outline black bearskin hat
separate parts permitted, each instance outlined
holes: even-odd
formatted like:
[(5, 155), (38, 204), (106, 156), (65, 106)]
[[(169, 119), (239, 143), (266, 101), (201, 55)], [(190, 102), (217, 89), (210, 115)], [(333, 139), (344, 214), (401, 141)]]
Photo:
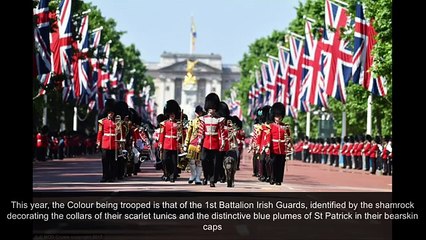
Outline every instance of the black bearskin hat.
[(340, 137), (336, 137), (336, 142), (337, 144), (341, 144), (341, 138)]
[(391, 138), (389, 135), (386, 135), (384, 138), (385, 141), (388, 142), (392, 139)]
[(271, 117), (272, 119), (277, 116), (281, 116), (284, 117), (285, 115), (285, 108), (284, 104), (280, 102), (277, 102), (273, 104), (271, 110)]
[(336, 143), (336, 141), (335, 137), (331, 137), (330, 140), (331, 145), (332, 144)]
[(99, 114), (98, 119), (101, 119), (107, 117), (108, 113), (112, 111), (113, 112), (115, 112), (115, 99), (109, 98), (111, 99), (106, 99), (104, 106), (104, 107), (103, 111)]
[(170, 114), (175, 114), (175, 117), (178, 118), (180, 117), (181, 113), (181, 109), (179, 105), (175, 100), (172, 99), (167, 101), (163, 111), (164, 111), (164, 115), (168, 118)]
[(269, 105), (265, 105), (262, 109), (261, 123), (266, 123), (270, 121), (270, 112), (271, 106)]
[(375, 142), (377, 143), (381, 143), (381, 137), (379, 136), (375, 136)]
[(158, 116), (157, 114), (156, 121), (157, 119), (157, 124), (158, 124), (166, 120), (168, 118), (163, 114), (159, 114)]
[(129, 110), (130, 121), (135, 124), (138, 125), (142, 124), (141, 123), (141, 119), (139, 115), (136, 111), (135, 109), (131, 108), (127, 109)]
[(198, 105), (197, 107), (196, 105), (195, 112), (196, 113), (199, 115), (203, 115), (204, 114), (204, 110), (202, 106)]
[(231, 117), (233, 123), (240, 129), (242, 129), (242, 122), (238, 117), (234, 115), (234, 116)]
[(218, 105), (218, 107), (216, 111), (217, 113), (220, 117), (225, 117), (223, 118), (228, 119), (230, 116), (230, 111), (228, 106), (225, 102), (221, 101)]
[(115, 109), (115, 116), (120, 115), (123, 121), (126, 116), (130, 116), (130, 114), (127, 103), (123, 101), (118, 101), (120, 102), (116, 102), (114, 109)]
[(367, 141), (371, 142), (372, 138), (371, 135), (367, 134), (365, 138), (366, 138)]
[(355, 141), (355, 139), (353, 135), (352, 134), (349, 138), (349, 142), (352, 143), (356, 142)]
[(43, 134), (47, 134), (49, 131), (49, 129), (47, 125), (44, 125), (41, 129), (41, 133)]
[(345, 143), (349, 142), (349, 137), (348, 136), (344, 136), (343, 140)]
[(210, 109), (216, 109), (216, 111), (220, 102), (220, 100), (219, 96), (215, 93), (209, 93), (205, 98), (205, 103), (204, 108), (207, 112)]
[(360, 142), (364, 142), (365, 140), (365, 136), (363, 135), (359, 135), (359, 140)]

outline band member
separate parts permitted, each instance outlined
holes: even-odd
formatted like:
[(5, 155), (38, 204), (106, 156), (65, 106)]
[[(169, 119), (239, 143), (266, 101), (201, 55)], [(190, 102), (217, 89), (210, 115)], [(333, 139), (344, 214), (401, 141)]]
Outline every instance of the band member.
[(116, 175), (116, 162), (115, 157), (117, 148), (116, 139), (116, 125), (114, 120), (115, 114), (113, 109), (106, 110), (108, 113), (107, 117), (99, 120), (98, 123), (97, 146), (101, 149), (102, 153), (102, 164), (103, 174), (101, 182), (114, 182)]
[[(218, 158), (216, 159), (215, 166), (215, 184), (218, 180), (222, 183), (226, 182), (225, 181), (225, 174), (223, 166), (223, 161), (227, 152), (228, 152), (230, 148), (229, 141), (229, 131), (231, 130), (228, 124), (228, 119), (229, 121), (232, 129), (232, 122), (230, 118), (230, 111), (227, 104), (225, 102), (221, 101), (218, 108), (217, 112), (220, 117), (224, 118), (223, 132), (224, 133), (220, 135), (220, 141), (225, 143), (224, 148), (219, 150)], [(236, 155), (234, 159), (236, 160)]]
[(162, 156), (163, 164), (164, 164), (166, 181), (175, 182), (177, 175), (178, 140), (178, 123), (176, 117), (181, 115), (181, 109), (178, 103), (174, 100), (168, 100), (164, 108), (164, 115), (166, 115), (168, 119), (160, 123), (159, 149)]
[(385, 136), (384, 138), (383, 151), (382, 156), (384, 167), (383, 175), (392, 175), (392, 138), (389, 136)]
[(160, 124), (167, 119), (165, 115), (161, 113), (162, 114), (157, 115), (157, 119), (156, 117), (157, 122), (157, 126), (153, 134), (153, 144), (155, 155), (156, 160), (155, 167), (156, 170), (162, 170), (163, 172), (162, 180), (166, 180), (165, 169), (164, 165), (160, 156), (159, 143), (160, 129)]
[(262, 112), (261, 123), (262, 121), (260, 139), (258, 140), (259, 148), (259, 152), (260, 156), (259, 161), (259, 180), (262, 181), (270, 181), (272, 173), (272, 163), (270, 157), (269, 145), (270, 131), (270, 125), (269, 127), (270, 119), (270, 112), (271, 106), (267, 105), (262, 108)]
[(233, 126), (236, 127), (236, 132), (237, 130), (236, 137), (238, 145), (237, 158), (237, 170), (241, 169), (240, 168), (240, 163), (243, 150), (244, 143), (245, 139), (245, 133), (243, 129), (242, 128), (242, 121), (236, 116), (232, 116), (232, 118)]
[[(283, 118), (285, 114), (285, 108), (283, 104), (279, 102), (274, 103), (271, 109), (271, 113), (273, 121), (270, 125), (270, 133), (268, 141), (269, 146), (266, 146), (266, 149), (270, 147), (272, 166), (272, 173), (270, 183), (271, 184), (281, 185), (283, 181), (284, 175), (284, 168), (286, 159), (288, 154), (292, 154), (292, 142), (291, 138), (290, 125), (282, 122)], [(268, 149), (265, 151), (269, 151)]]
[(198, 145), (198, 152), (202, 147), (201, 157), (203, 170), (204, 174), (203, 185), (207, 184), (208, 179), (210, 183), (210, 187), (215, 187), (214, 179), (215, 173), (214, 169), (215, 165), (215, 162), (218, 158), (219, 150), (224, 149), (225, 145), (224, 140), (220, 141), (220, 136), (223, 132), (224, 118), (218, 116), (216, 112), (218, 108), (220, 101), (219, 97), (215, 93), (211, 93), (206, 96), (205, 101), (205, 105), (204, 107), (207, 112), (208, 113), (200, 118), (199, 136)]
[(259, 168), (260, 164), (259, 161), (260, 156), (259, 155), (259, 151), (260, 151), (258, 143), (261, 136), (261, 122), (262, 108), (258, 108), (256, 111), (256, 117), (254, 121), (251, 142), (249, 151), (253, 151), (252, 165), (253, 167), (253, 176), (255, 177), (260, 176), (259, 172)]
[(195, 109), (195, 113), (196, 115), (194, 119), (190, 121), (187, 131), (186, 137), (184, 145), (184, 151), (188, 153), (186, 157), (190, 160), (189, 165), (190, 167), (191, 175), (188, 181), (189, 185), (195, 181), (195, 185), (202, 185), (201, 179), (202, 167), (201, 163), (200, 154), (197, 150), (198, 142), (198, 128), (200, 124), (200, 117), (204, 115), (205, 113), (202, 107), (198, 105)]
[(117, 166), (116, 171), (117, 171), (116, 175), (118, 180), (122, 180), (127, 174), (127, 164), (129, 159), (128, 152), (126, 148), (131, 146), (130, 138), (128, 136), (130, 132), (129, 119), (130, 114), (127, 103), (123, 101), (120, 101), (115, 104), (116, 126), (117, 140), (116, 138), (117, 144), (117, 151), (116, 160)]

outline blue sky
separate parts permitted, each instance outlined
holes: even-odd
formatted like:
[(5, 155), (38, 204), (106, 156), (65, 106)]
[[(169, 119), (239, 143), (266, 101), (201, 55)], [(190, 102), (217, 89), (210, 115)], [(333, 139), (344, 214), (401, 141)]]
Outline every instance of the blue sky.
[(126, 45), (134, 43), (141, 54), (142, 60), (150, 62), (158, 62), (160, 57), (163, 52), (189, 53), (190, 39), (191, 16), (194, 16), (197, 34), (195, 53), (208, 54), (213, 53), (222, 55), (223, 63), (236, 64), (242, 59), (244, 52), (248, 52), (248, 46), (257, 39), (271, 34), (273, 30), (284, 30), (292, 20), (296, 18), (296, 11), (294, 7), (298, 6), (299, 0), (187, 0), (84, 0), (87, 2), (91, 2), (101, 10), (103, 17), (112, 18), (117, 22), (116, 30), (128, 32), (122, 36), (121, 41)]

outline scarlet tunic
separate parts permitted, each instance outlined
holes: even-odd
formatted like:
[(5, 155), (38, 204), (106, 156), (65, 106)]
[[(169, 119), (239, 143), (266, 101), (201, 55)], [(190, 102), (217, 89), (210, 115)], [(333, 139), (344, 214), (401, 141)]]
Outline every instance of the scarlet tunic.
[(202, 141), (204, 149), (214, 150), (218, 150), (222, 147), (224, 147), (225, 143), (224, 141), (220, 142), (220, 135), (224, 135), (224, 118), (222, 117), (216, 117), (209, 114), (204, 116), (200, 117), (200, 126), (198, 130), (199, 136), (199, 145)]
[(160, 123), (160, 126), (159, 147), (164, 149), (167, 150), (177, 150), (178, 145), (177, 138), (178, 125), (175, 121), (167, 120)]
[(120, 139), (119, 136), (116, 136), (116, 127), (115, 122), (107, 118), (102, 118), (104, 119), (99, 120), (99, 125), (98, 129), (97, 142), (100, 143), (102, 149), (111, 150), (115, 150), (116, 148), (116, 139)]
[(280, 124), (275, 123), (271, 123), (270, 126), (270, 138), (271, 146), (272, 146), (271, 150), (273, 154), (283, 155), (287, 154), (287, 152), (286, 145), (289, 144), (290, 137), (291, 135), (289, 125), (284, 123)]
[(43, 135), (40, 133), (38, 133), (36, 137), (37, 141), (37, 142), (36, 146), (39, 148), (46, 148), (48, 145), (48, 137), (47, 135)]

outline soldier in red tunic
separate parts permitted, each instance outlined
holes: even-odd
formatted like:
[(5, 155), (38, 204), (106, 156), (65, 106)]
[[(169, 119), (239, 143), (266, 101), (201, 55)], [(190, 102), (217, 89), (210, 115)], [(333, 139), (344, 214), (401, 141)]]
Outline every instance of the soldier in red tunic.
[(162, 152), (162, 157), (163, 165), (165, 172), (166, 181), (175, 182), (178, 172), (177, 173), (178, 141), (178, 123), (176, 117), (181, 115), (181, 109), (178, 103), (174, 100), (168, 100), (164, 108), (164, 115), (166, 115), (168, 119), (160, 123), (160, 132), (158, 145), (160, 153)]
[(106, 118), (103, 118), (98, 121), (99, 125), (98, 126), (97, 143), (96, 141), (97, 146), (101, 149), (102, 153), (102, 164), (103, 174), (101, 182), (114, 182), (116, 175), (116, 160), (115, 158), (117, 146), (116, 141), (116, 131), (115, 118), (114, 120), (115, 114), (113, 110), (114, 109), (110, 109)]
[(230, 111), (228, 106), (225, 102), (221, 101), (217, 110), (217, 112), (218, 116), (224, 118), (223, 130), (223, 134), (220, 135), (220, 142), (224, 142), (225, 143), (224, 148), (220, 149), (219, 150), (219, 154), (217, 155), (218, 157), (215, 162), (215, 175), (214, 182), (220, 181), (222, 183), (226, 182), (225, 181), (225, 174), (223, 166), (223, 162), (225, 157), (225, 154), (229, 151), (230, 147), (229, 140), (229, 131), (230, 129), (227, 123), (228, 120), (232, 122), (230, 118)]
[(262, 108), (261, 126), (261, 130), (260, 139), (258, 140), (259, 146), (259, 155), (260, 153), (259, 162), (259, 181), (270, 181), (272, 174), (272, 163), (270, 157), (269, 143), (270, 133), (270, 112), (271, 106), (267, 105)]
[(36, 136), (36, 156), (38, 161), (46, 161), (48, 144), (49, 140), (48, 136), (48, 132), (49, 130), (47, 126), (43, 126), (41, 130)]
[(245, 139), (245, 133), (243, 129), (242, 128), (242, 121), (236, 116), (232, 116), (232, 121), (236, 127), (237, 134), (236, 136), (238, 145), (237, 158), (237, 170), (241, 169), (240, 168), (240, 163), (243, 150), (244, 143)]
[(253, 176), (255, 177), (260, 176), (259, 172), (260, 160), (259, 151), (259, 147), (258, 142), (261, 137), (261, 122), (262, 108), (258, 108), (256, 111), (256, 117), (254, 121), (251, 142), (249, 151), (251, 150), (253, 153), (252, 163), (253, 169)]
[(279, 102), (274, 103), (271, 109), (271, 117), (274, 121), (268, 125), (270, 125), (270, 134), (268, 138), (268, 144), (267, 148), (270, 147), (270, 152), (272, 164), (272, 170), (270, 182), (271, 186), (273, 184), (279, 185), (283, 182), (284, 174), (284, 168), (287, 154), (291, 154), (292, 148), (293, 148), (292, 144), (290, 128), (288, 124), (282, 122), (283, 118), (285, 114), (285, 108), (283, 104)]
[(200, 151), (202, 147), (201, 157), (203, 170), (204, 174), (203, 185), (207, 184), (208, 179), (210, 183), (210, 187), (215, 187), (214, 179), (215, 173), (215, 161), (217, 161), (220, 149), (224, 149), (225, 145), (224, 139), (220, 140), (222, 135), (224, 134), (224, 118), (217, 115), (216, 111), (218, 108), (220, 101), (219, 97), (215, 93), (211, 93), (206, 96), (205, 101), (205, 105), (204, 107), (207, 112), (207, 114), (201, 117), (200, 120), (198, 147)]

